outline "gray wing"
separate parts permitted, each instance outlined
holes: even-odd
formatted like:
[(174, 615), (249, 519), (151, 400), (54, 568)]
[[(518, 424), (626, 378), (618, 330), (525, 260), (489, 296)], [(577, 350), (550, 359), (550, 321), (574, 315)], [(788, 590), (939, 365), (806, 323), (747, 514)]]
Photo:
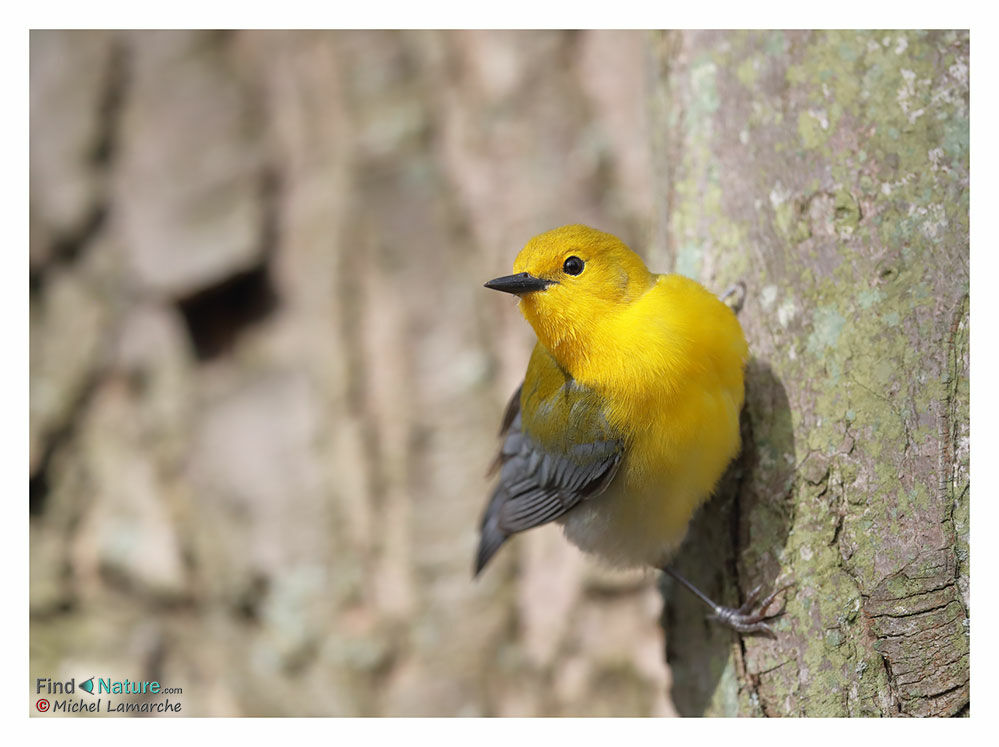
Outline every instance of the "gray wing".
[(494, 467), (499, 467), (499, 481), (483, 516), (480, 528), (480, 540), (475, 562), (475, 575), (479, 574), (491, 558), (511, 535), (552, 521), (562, 516), (585, 498), (598, 495), (606, 489), (616, 473), (623, 451), (623, 441), (614, 438), (568, 445), (564, 453), (545, 451), (522, 428), (520, 405), (521, 388), (517, 389), (504, 414), (503, 443)]

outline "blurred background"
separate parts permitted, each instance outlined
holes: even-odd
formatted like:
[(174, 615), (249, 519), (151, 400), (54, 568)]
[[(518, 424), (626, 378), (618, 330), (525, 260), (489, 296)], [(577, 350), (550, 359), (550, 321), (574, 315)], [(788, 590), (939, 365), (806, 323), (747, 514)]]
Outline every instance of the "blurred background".
[(38, 32), (31, 33), (30, 532), (31, 678), (113, 676), (183, 688), (183, 715), (298, 716), (670, 715), (655, 577), (604, 571), (567, 544), (555, 526), (513, 540), (478, 581), (471, 580), (472, 557), (502, 408), (519, 382), (535, 338), (511, 298), (482, 289), (483, 281), (510, 272), (515, 253), (536, 233), (579, 221), (619, 235), (659, 270), (666, 269), (648, 128), (654, 37), (641, 32)]

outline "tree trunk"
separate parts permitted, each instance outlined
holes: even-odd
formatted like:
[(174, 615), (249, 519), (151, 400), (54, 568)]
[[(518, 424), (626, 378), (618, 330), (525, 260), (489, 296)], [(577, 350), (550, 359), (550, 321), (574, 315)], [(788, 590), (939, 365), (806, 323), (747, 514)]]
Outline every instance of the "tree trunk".
[(529, 237), (564, 223), (587, 222), (642, 247), (652, 205), (643, 32), (281, 31), (38, 31), (31, 33), (31, 365), (30, 676), (64, 680), (117, 673), (183, 688), (183, 716), (417, 716), (645, 716), (669, 713), (654, 576), (604, 573), (564, 540), (555, 525), (519, 537), (474, 581), (472, 562), (502, 407), (523, 377), (535, 336), (510, 299), (483, 288), (482, 282), (506, 272)]
[(754, 358), (748, 369), (743, 454), (692, 528), (676, 567), (723, 603), (736, 604), (755, 586), (794, 580), (774, 639), (736, 636), (705, 621), (704, 608), (686, 592), (668, 590), (664, 621), (676, 708), (685, 715), (966, 715), (969, 708), (969, 422), (968, 33), (937, 32), (667, 33), (653, 37), (655, 63), (653, 130), (661, 211), (658, 250), (681, 271), (720, 291), (740, 279), (749, 291), (740, 315)]

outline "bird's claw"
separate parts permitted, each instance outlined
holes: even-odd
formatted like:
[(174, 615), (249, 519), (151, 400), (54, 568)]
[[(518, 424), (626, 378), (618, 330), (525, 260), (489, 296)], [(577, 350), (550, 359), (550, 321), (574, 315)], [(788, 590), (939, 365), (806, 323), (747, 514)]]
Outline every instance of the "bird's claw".
[(719, 299), (728, 306), (733, 312), (737, 313), (741, 310), (746, 298), (747, 292), (745, 282), (739, 281), (730, 286)]
[(767, 622), (782, 615), (786, 609), (784, 603), (775, 613), (767, 614), (768, 608), (780, 593), (794, 585), (792, 581), (777, 588), (757, 604), (757, 600), (762, 590), (762, 585), (755, 587), (749, 594), (745, 602), (739, 608), (717, 607), (714, 612), (709, 618), (715, 620), (728, 627), (742, 634), (762, 634), (772, 638), (776, 638), (776, 634)]

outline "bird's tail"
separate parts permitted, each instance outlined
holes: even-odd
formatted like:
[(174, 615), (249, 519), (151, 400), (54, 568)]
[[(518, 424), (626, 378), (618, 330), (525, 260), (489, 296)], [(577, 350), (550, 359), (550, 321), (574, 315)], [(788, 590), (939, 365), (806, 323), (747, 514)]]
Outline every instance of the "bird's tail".
[(489, 561), (508, 538), (508, 534), (499, 527), (498, 512), (493, 508), (499, 504), (494, 496), (483, 518), (480, 531), (480, 539), (475, 561), (474, 576), (478, 576)]

